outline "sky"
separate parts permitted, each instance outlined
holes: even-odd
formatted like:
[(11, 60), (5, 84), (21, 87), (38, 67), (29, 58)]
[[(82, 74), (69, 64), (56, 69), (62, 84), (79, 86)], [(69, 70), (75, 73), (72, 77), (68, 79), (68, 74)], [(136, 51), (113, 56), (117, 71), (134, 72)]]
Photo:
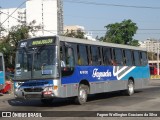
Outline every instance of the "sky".
[[(104, 36), (106, 30), (104, 26), (118, 22), (122, 22), (124, 20), (130, 19), (135, 23), (136, 23), (139, 29), (134, 37), (135, 39), (143, 41), (150, 38), (155, 39), (160, 39), (160, 0), (64, 0), (63, 6), (64, 16), (64, 25), (77, 25), (84, 26), (86, 31), (92, 31), (92, 33), (94, 37), (98, 35), (99, 37)], [(3, 8), (7, 8), (18, 7), (19, 5), (25, 1), (26, 0), (0, 0), (0, 7)], [(115, 6), (115, 5), (134, 6), (140, 6), (151, 7), (149, 8), (125, 7)], [(91, 2), (94, 4), (84, 4), (84, 2)], [(76, 1), (80, 1), (82, 3), (75, 3)], [(111, 6), (107, 5), (109, 4), (113, 4)], [(25, 7), (25, 5), (22, 6)], [(158, 9), (153, 9), (156, 8)]]

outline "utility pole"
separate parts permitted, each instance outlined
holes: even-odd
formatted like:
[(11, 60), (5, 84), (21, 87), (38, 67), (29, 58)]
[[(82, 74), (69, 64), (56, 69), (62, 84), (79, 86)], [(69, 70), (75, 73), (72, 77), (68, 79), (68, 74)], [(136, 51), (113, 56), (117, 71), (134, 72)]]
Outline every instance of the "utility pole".
[(42, 34), (44, 37), (44, 13), (43, 15), (44, 11), (43, 0), (40, 2), (42, 2), (41, 6), (42, 4)]
[(158, 45), (157, 50), (157, 75), (159, 75), (159, 40), (157, 38), (157, 47)]
[(62, 35), (63, 33), (63, 0), (57, 0), (57, 9), (58, 7), (57, 16), (57, 21), (58, 19), (57, 25), (58, 23), (57, 29), (57, 33), (58, 35)]
[(1, 36), (2, 33), (2, 29), (1, 16), (1, 5), (0, 8), (0, 41), (2, 37), (2, 34)]

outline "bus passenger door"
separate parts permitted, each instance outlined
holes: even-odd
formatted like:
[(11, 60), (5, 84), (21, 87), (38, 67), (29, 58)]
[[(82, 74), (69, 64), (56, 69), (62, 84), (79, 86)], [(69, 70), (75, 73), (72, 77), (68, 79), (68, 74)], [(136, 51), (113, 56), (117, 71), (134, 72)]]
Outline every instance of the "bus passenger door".
[(62, 87), (61, 88), (61, 92), (60, 92), (62, 97), (68, 97), (75, 96), (79, 93), (78, 92), (77, 86), (74, 85), (77, 83), (77, 77), (75, 65), (75, 50), (74, 46), (70, 45), (64, 45), (66, 44), (62, 42), (61, 44), (60, 51), (60, 63), (61, 67), (60, 65), (61, 71), (61, 83)]

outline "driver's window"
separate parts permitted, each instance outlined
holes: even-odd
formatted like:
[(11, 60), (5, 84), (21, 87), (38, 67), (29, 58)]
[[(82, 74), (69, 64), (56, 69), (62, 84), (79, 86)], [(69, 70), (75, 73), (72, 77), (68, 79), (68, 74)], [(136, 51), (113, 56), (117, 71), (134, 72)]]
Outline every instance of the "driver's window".
[(66, 59), (66, 63), (67, 67), (74, 67), (74, 58), (73, 49), (68, 47), (66, 47), (65, 50), (66, 54), (65, 52), (66, 57), (65, 55)]
[(74, 49), (73, 48), (64, 46), (62, 50), (62, 46), (60, 52), (61, 65), (61, 68), (62, 76), (68, 76), (73, 74), (75, 64), (74, 55)]
[(64, 57), (64, 52), (62, 48), (62, 45), (60, 48), (60, 63), (61, 67), (66, 67), (65, 56)]

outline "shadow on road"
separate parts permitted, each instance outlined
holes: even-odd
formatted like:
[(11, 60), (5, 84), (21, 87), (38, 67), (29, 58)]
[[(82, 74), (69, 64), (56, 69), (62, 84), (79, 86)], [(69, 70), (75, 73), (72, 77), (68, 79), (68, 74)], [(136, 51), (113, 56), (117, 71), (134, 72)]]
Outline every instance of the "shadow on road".
[[(115, 92), (101, 93), (96, 94), (92, 95), (88, 98), (88, 102), (99, 100), (100, 100), (107, 99), (105, 100), (112, 98), (113, 98), (117, 97), (115, 98), (120, 97), (129, 97), (123, 92), (125, 91), (115, 91)], [(134, 95), (143, 91), (139, 90), (137, 91), (135, 91)]]
[(8, 100), (8, 103), (12, 106), (23, 106), (27, 107), (28, 106), (29, 107), (30, 106), (34, 107), (32, 106), (39, 107), (57, 107), (71, 105), (75, 103), (71, 102), (71, 100), (67, 99), (54, 99), (52, 103), (53, 104), (44, 104), (40, 102), (42, 101), (38, 100), (24, 100), (14, 99), (10, 99), (12, 100)]

